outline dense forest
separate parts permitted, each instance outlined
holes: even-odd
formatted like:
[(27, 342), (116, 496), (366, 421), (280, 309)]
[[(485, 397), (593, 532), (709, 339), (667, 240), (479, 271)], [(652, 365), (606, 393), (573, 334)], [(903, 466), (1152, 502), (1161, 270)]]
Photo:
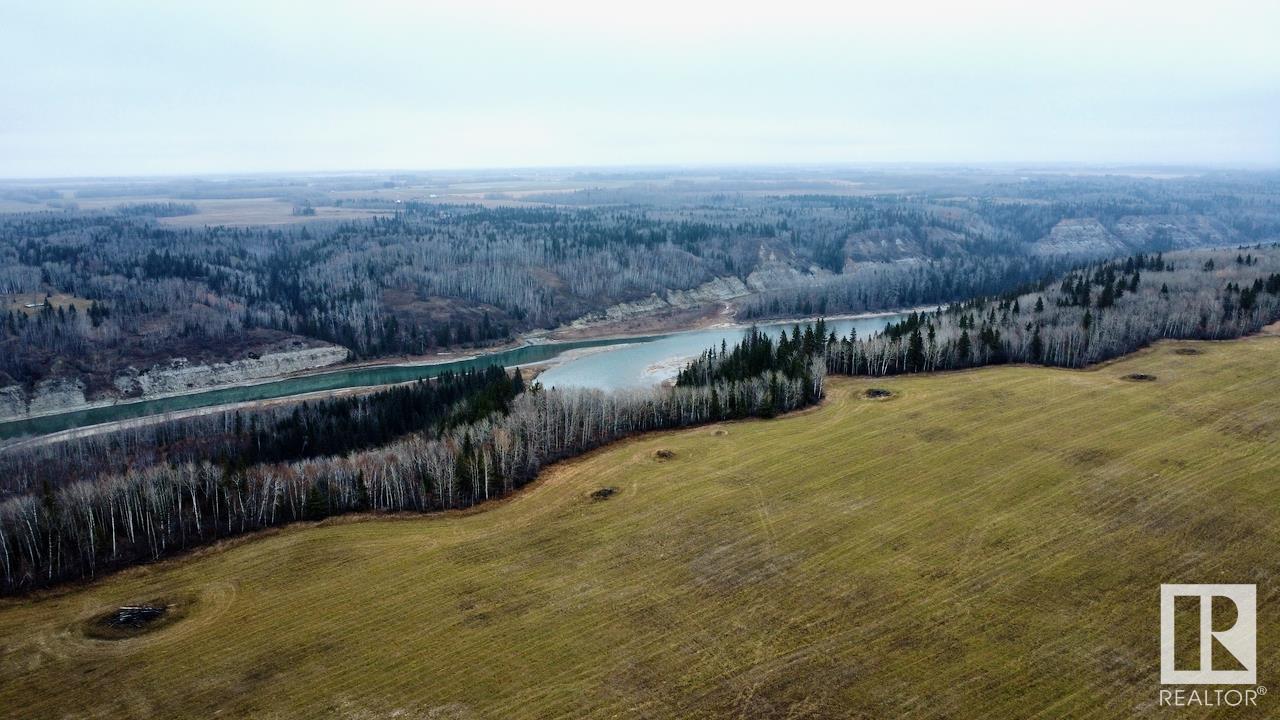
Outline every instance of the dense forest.
[(986, 297), (953, 304), (933, 312), (917, 312), (870, 338), (830, 338), (827, 367), (832, 374), (879, 375), (953, 369), (1016, 362), (1078, 368), (1127, 353), (1162, 338), (1203, 339), (1236, 338), (1280, 319), (1280, 249), (1275, 245), (1234, 250), (1202, 251), (1137, 256), (1088, 264), (1053, 282), (995, 297)]
[[(714, 414), (720, 415), (721, 402), (714, 389), (721, 384), (745, 382), (758, 377), (769, 377), (771, 382), (798, 381), (803, 391), (800, 404), (807, 405), (819, 399), (821, 361), (824, 357), (827, 336), (825, 321), (820, 318), (816, 324), (809, 324), (802, 330), (797, 323), (790, 336), (784, 330), (776, 341), (756, 327), (749, 328), (742, 340), (731, 348), (724, 342), (719, 350), (710, 348), (678, 372), (676, 379), (676, 387), (711, 387)], [(726, 417), (744, 417), (747, 413), (733, 405), (731, 397), (723, 408)]]
[[(466, 204), (336, 197), (299, 181), (247, 181), (222, 188), (227, 197), (278, 195), (290, 207), (366, 207), (385, 212), (376, 218), (260, 226), (167, 225), (173, 217), (198, 212), (197, 200), (218, 196), (217, 183), (176, 181), (168, 197), (92, 210), (63, 209), (0, 214), (0, 384), (32, 385), (48, 377), (84, 377), (91, 395), (112, 394), (118, 374), (178, 357), (205, 362), (243, 358), (289, 339), (343, 345), (357, 359), (503, 341), (530, 329), (555, 327), (612, 306), (731, 277), (748, 293), (733, 300), (742, 319), (912, 307), (993, 294), (1059, 274), (1080, 259), (1212, 245), (1270, 243), (1280, 239), (1280, 181), (1268, 174), (1207, 174), (1174, 180), (1052, 176), (1025, 178), (869, 174), (837, 184), (770, 176), (659, 184), (642, 177), (621, 187), (527, 195), (520, 203)], [(825, 194), (848, 182), (882, 185), (883, 191), (854, 195)], [(130, 188), (105, 185), (82, 191), (85, 199), (128, 195)], [(331, 187), (366, 191), (377, 182), (329, 180)], [(574, 182), (589, 183), (600, 179), (586, 174)]]
[(1020, 286), (1054, 277), (1079, 262), (1079, 258), (1068, 255), (1045, 257), (1017, 255), (1013, 256), (981, 257), (858, 264), (843, 274), (823, 277), (806, 286), (762, 292), (741, 300), (737, 316), (744, 320), (866, 312), (894, 308), (909, 308), (947, 303), (960, 298), (999, 294)]

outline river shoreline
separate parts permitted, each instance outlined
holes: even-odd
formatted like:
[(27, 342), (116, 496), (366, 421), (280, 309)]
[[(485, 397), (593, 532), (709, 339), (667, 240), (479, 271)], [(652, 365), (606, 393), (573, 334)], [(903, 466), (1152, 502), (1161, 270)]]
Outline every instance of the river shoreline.
[[(427, 356), (388, 358), (327, 366), (274, 377), (256, 379), (206, 388), (187, 393), (179, 392), (138, 399), (93, 401), (74, 408), (43, 412), (0, 422), (0, 451), (45, 439), (61, 439), (99, 433), (113, 427), (132, 427), (165, 420), (224, 411), (365, 392), (413, 381), (417, 378), (385, 382), (372, 382), (221, 402), (213, 398), (208, 404), (177, 408), (96, 422), (74, 423), (71, 417), (81, 412), (140, 409), (144, 404), (226, 393), (286, 382), (322, 381), (358, 371), (413, 371), (445, 365), (478, 364), (486, 358), (542, 350), (553, 352), (549, 356), (526, 362), (503, 363), (507, 368), (535, 368), (540, 372), (591, 353), (615, 349), (632, 341), (646, 342), (670, 336), (701, 331), (814, 322), (818, 317), (764, 320), (748, 323), (714, 320), (725, 315), (721, 312), (703, 316), (704, 321), (669, 329), (665, 332), (588, 332), (589, 337), (557, 339), (557, 330), (541, 330), (523, 334), (514, 341), (478, 352), (453, 352)], [(13, 433), (6, 440), (3, 436), (6, 428), (41, 420), (51, 421), (66, 416), (70, 425), (45, 432)], [(893, 316), (923, 308), (824, 316), (829, 321), (870, 319)], [(557, 346), (568, 346), (556, 353)]]

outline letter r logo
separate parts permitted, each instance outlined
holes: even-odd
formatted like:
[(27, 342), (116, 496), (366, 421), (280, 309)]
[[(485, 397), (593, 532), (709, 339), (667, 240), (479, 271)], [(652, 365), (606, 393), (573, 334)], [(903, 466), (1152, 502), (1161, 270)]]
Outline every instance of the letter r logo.
[[(1247, 584), (1162, 584), (1160, 598), (1161, 634), (1161, 662), (1160, 683), (1165, 684), (1256, 684), (1256, 586)], [(1185, 612), (1178, 618), (1176, 597), (1195, 597), (1199, 598), (1198, 669), (1179, 669), (1176, 665), (1176, 626), (1181, 622), (1190, 622), (1195, 615)], [(1212, 603), (1215, 597), (1225, 598), (1235, 605), (1236, 613), (1235, 623), (1229, 627), (1216, 629)], [(1237, 669), (1214, 670), (1213, 663), (1215, 643), (1234, 658)]]

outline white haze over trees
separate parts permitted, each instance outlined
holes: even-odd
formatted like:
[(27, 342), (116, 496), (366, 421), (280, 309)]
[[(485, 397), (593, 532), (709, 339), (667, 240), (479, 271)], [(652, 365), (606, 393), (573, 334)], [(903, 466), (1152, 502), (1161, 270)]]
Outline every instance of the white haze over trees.
[(650, 2), (639, 4), (572, 2), (257, 2), (245, 0), (182, 3), (53, 0), (5, 3), (0, 13), (0, 92), (0, 177), (313, 170), (679, 163), (1054, 162), (1264, 165), (1280, 164), (1280, 42), (1280, 4), (1272, 2), (940, 2), (852, 3)]

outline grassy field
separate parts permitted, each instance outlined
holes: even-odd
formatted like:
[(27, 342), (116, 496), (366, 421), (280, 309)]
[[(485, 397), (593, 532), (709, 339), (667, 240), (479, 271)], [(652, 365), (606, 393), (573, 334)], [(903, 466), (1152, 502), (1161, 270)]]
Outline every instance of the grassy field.
[[(470, 514), (296, 528), (120, 575), (58, 595), (0, 603), (0, 714), (6, 717), (501, 718), (656, 717), (1077, 718), (1277, 716), (1280, 697), (1263, 696), (1257, 709), (1185, 710), (1158, 707), (1158, 585), (1162, 582), (1258, 583), (1260, 684), (1275, 681), (1280, 643), (1280, 442), (1280, 337), (1264, 337), (1228, 343), (1166, 343), (1114, 364), (1084, 372), (1018, 367), (880, 381), (835, 380), (824, 406), (795, 416), (646, 436), (555, 467), (531, 490), (485, 511)], [(125, 641), (87, 638), (88, 619), (124, 602), (178, 602), (186, 614), (159, 631)], [(872, 384), (896, 393), (883, 401), (861, 397)], [(1124, 380), (1131, 372), (1155, 375), (1153, 383)], [(590, 498), (602, 486), (619, 490), (607, 500)]]

